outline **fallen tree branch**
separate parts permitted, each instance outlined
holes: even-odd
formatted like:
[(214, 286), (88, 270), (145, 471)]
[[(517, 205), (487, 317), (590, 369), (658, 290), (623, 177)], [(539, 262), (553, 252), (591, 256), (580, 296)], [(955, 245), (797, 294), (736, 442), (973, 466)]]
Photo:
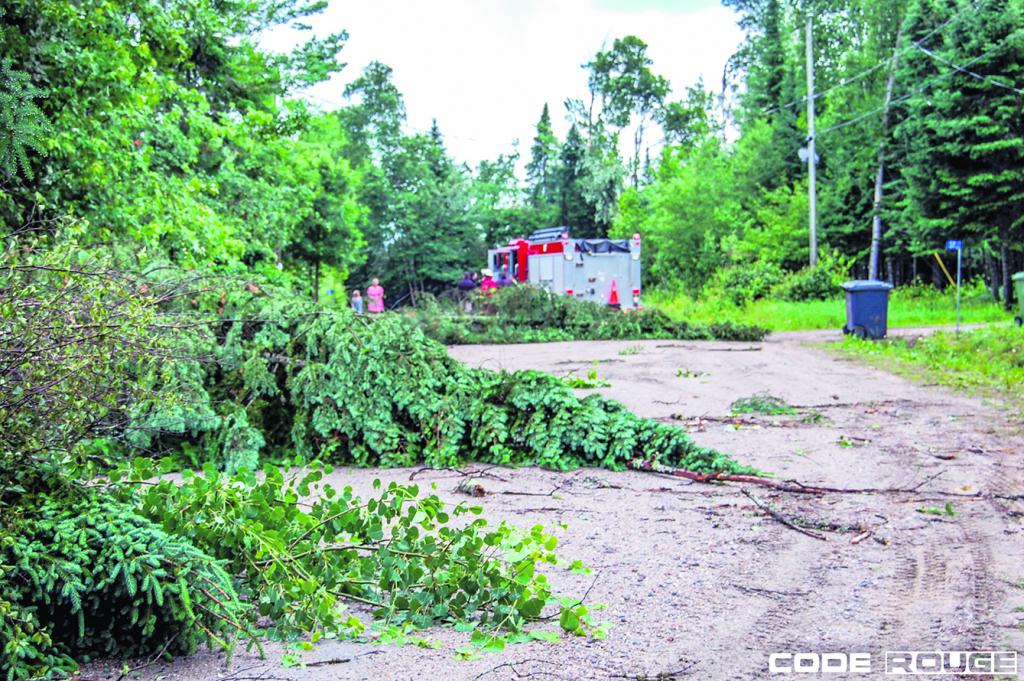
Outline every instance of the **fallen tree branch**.
[[(840, 493), (849, 494), (910, 494), (918, 492), (923, 485), (935, 479), (940, 473), (930, 477), (910, 488), (900, 487), (878, 488), (843, 488), (805, 485), (795, 480), (782, 481), (755, 475), (720, 473), (705, 473), (684, 469), (673, 468), (649, 460), (633, 459), (627, 465), (630, 469), (682, 478), (702, 483), (729, 482), (753, 484), (793, 493), (810, 494)], [(968, 499), (996, 499), (1012, 501), (1024, 500), (1024, 495), (985, 494), (980, 491), (971, 493), (935, 491), (927, 494), (938, 497)]]
[(304, 666), (309, 668), (314, 667), (348, 663), (358, 658), (383, 652), (380, 650), (372, 650), (345, 657), (333, 658), (305, 663)]
[(796, 482), (783, 481), (747, 474), (705, 473), (684, 469), (679, 469), (665, 466), (649, 460), (633, 459), (627, 465), (634, 470), (659, 473), (687, 479), (702, 483), (723, 482), (732, 482), (754, 484), (790, 492), (810, 494), (823, 494), (831, 489), (804, 485)]
[(756, 506), (762, 510), (772, 518), (781, 524), (800, 533), (815, 539), (827, 542), (827, 538), (821, 534), (801, 527), (788, 519), (769, 505), (763, 502), (747, 490), (743, 488), (742, 493), (750, 499)]
[(760, 352), (763, 347), (755, 346), (735, 348), (731, 347), (700, 347), (692, 345), (680, 344), (662, 344), (654, 346), (657, 348), (675, 348), (706, 352)]
[(528, 658), (520, 661), (502, 663), (473, 677), (473, 681), (476, 681), (504, 669), (508, 669), (514, 674), (517, 679), (545, 676), (556, 678), (562, 678), (555, 673), (540, 670), (527, 672), (520, 672), (515, 665), (523, 665), (528, 663), (555, 664), (550, 660), (544, 660), (533, 658)]
[(873, 531), (870, 529), (866, 529), (851, 540), (850, 543), (851, 545), (855, 545), (866, 539), (872, 535)]

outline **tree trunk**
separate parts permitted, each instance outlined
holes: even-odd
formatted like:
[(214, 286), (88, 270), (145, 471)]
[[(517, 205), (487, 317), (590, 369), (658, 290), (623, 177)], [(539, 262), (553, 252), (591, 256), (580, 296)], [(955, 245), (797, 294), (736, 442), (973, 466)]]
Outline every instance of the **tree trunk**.
[(319, 302), (319, 292), (320, 270), (320, 261), (316, 259), (314, 266), (314, 285), (313, 298), (315, 302)]
[(943, 291), (946, 287), (946, 280), (944, 274), (939, 266), (933, 259), (929, 258), (927, 261), (931, 271), (931, 275), (932, 285), (937, 288)]
[[(881, 218), (883, 196), (885, 147), (889, 117), (896, 72), (899, 62), (899, 49), (902, 33), (902, 22), (896, 35), (892, 66), (888, 75), (883, 109), (882, 128), (882, 134), (877, 153), (877, 169), (874, 193), (871, 248), (870, 252), (869, 279), (879, 280), (879, 262), (882, 249), (881, 245), (883, 229)], [(891, 261), (889, 261), (889, 279), (891, 284), (892, 278)]]
[(1002, 283), (1004, 308), (1008, 311), (1012, 310), (1013, 306), (1013, 294), (1011, 277), (1010, 256), (1005, 240), (1001, 238), (1000, 253), (1002, 272)]
[(1000, 270), (995, 258), (990, 251), (986, 249), (984, 253), (984, 258), (986, 271), (990, 292), (994, 301), (998, 303), (1001, 301), (999, 278), (1000, 280)]

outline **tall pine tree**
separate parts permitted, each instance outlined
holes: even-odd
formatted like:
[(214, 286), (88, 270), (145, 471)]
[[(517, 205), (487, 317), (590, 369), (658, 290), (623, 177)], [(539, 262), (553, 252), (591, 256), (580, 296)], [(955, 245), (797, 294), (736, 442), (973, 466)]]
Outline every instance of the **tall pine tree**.
[[(923, 251), (939, 249), (946, 238), (965, 238), (975, 243), (993, 243), (1003, 258), (1003, 287), (1009, 294), (1009, 248), (1021, 241), (1024, 216), (1024, 122), (1021, 117), (1024, 49), (1019, 33), (1024, 26), (1021, 4), (1012, 0), (988, 0), (984, 11), (973, 11), (965, 2), (918, 1), (908, 15), (908, 32), (915, 53), (901, 70), (900, 78), (909, 91), (897, 135), (908, 155), (901, 174), (906, 183), (905, 215), (916, 220), (916, 248)], [(940, 35), (930, 40), (931, 48), (920, 42), (922, 32), (942, 27)]]
[(554, 220), (558, 212), (558, 142), (552, 130), (549, 108), (546, 102), (536, 127), (536, 132), (531, 149), (531, 158), (526, 166), (527, 188), (529, 204), (538, 213), (538, 220), (542, 223), (548, 223)]

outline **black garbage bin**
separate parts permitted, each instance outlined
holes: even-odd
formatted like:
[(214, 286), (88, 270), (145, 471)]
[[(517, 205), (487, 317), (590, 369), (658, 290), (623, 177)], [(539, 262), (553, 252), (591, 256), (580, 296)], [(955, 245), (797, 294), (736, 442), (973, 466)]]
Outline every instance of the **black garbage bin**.
[(887, 332), (887, 317), (888, 295), (893, 286), (885, 281), (869, 280), (856, 280), (845, 282), (842, 286), (846, 292), (846, 323), (842, 330), (844, 334), (853, 334), (860, 338), (880, 339), (885, 337)]

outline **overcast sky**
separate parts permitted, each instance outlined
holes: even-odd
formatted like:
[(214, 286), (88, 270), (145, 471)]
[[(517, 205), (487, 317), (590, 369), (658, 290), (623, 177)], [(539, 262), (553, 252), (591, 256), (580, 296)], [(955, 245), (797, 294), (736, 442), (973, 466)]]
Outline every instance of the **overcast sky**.
[[(669, 80), (677, 97), (701, 76), (709, 88), (719, 90), (724, 64), (743, 38), (734, 13), (713, 0), (330, 0), (328, 9), (312, 23), (318, 36), (345, 29), (350, 36), (341, 56), (348, 66), (331, 80), (308, 91), (308, 98), (329, 110), (343, 104), (342, 89), (371, 61), (380, 61), (394, 68), (394, 83), (404, 95), (410, 129), (426, 131), (435, 117), (453, 157), (471, 164), (511, 151), (517, 138), (521, 154), (526, 157), (543, 104), (549, 103), (556, 134), (563, 139), (567, 128), (563, 103), (566, 98), (586, 96), (586, 72), (580, 67), (604, 46), (610, 47), (615, 38), (633, 34), (646, 41), (654, 70)], [(287, 29), (264, 36), (264, 46), (283, 51), (301, 40), (301, 35)]]

